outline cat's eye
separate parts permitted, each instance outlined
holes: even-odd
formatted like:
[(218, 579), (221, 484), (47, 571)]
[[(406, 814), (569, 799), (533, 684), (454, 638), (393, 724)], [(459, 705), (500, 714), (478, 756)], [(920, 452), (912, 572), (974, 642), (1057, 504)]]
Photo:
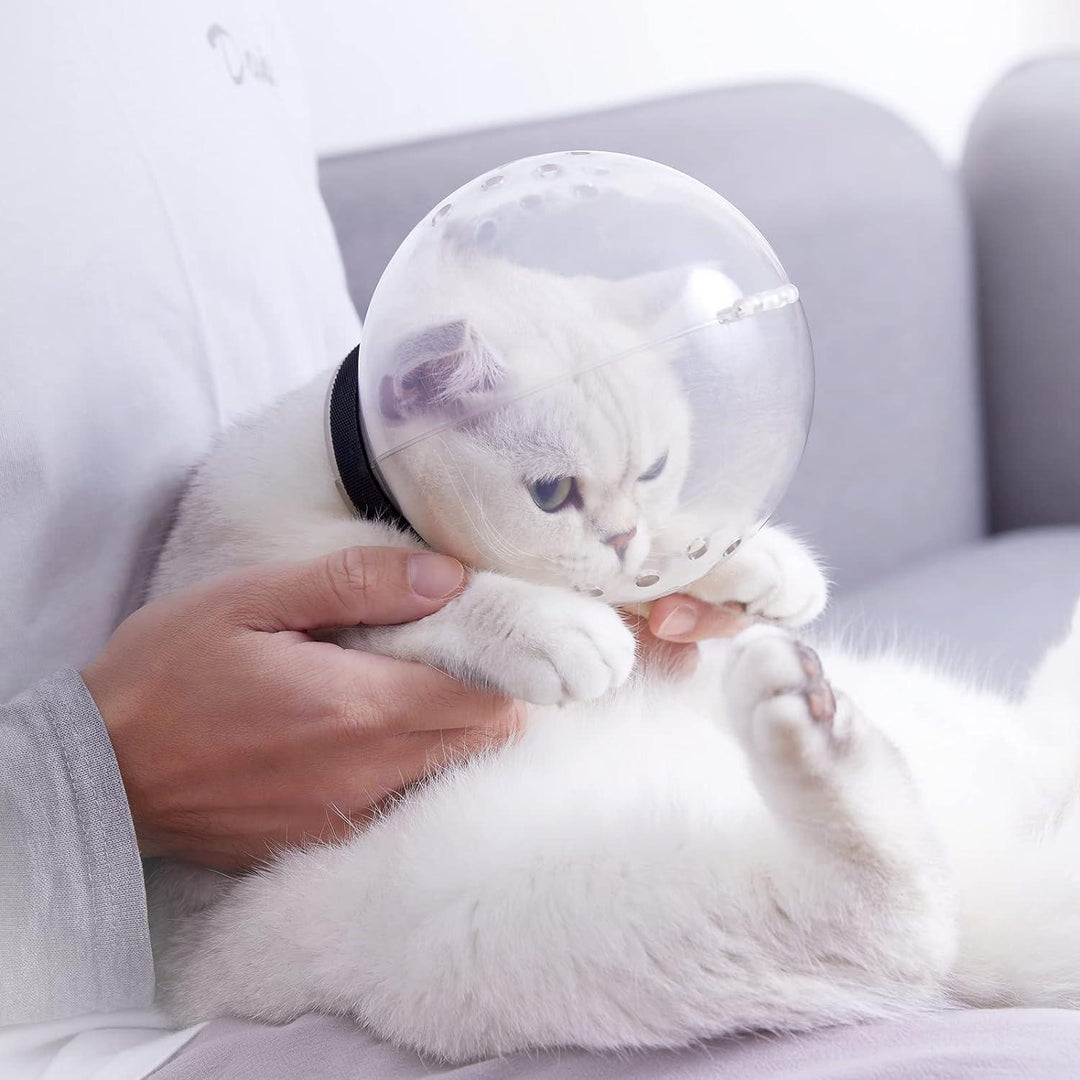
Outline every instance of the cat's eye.
[(533, 500), (538, 507), (545, 512), (552, 513), (562, 509), (570, 500), (576, 491), (576, 482), (574, 477), (563, 476), (552, 478), (543, 478), (528, 484), (528, 490)]
[(663, 471), (666, 465), (668, 457), (668, 453), (666, 450), (645, 472), (638, 477), (638, 481), (649, 481), (657, 478)]

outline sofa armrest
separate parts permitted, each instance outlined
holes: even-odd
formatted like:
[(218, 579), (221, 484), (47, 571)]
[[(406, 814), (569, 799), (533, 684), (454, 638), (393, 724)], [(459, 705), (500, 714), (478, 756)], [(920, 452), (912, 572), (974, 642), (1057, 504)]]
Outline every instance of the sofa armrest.
[(1080, 59), (1080, 55), (1041, 60), (1017, 68), (992, 91), (973, 122), (963, 168), (975, 230), (984, 373), (992, 527), (997, 530), (1040, 524), (1080, 522)]

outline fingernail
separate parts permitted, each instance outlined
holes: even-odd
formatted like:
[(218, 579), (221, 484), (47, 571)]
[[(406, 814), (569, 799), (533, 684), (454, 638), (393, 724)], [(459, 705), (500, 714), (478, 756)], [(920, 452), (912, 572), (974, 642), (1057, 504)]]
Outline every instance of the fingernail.
[(657, 632), (657, 636), (663, 638), (679, 637), (690, 633), (698, 623), (698, 613), (692, 605), (686, 604), (680, 604), (673, 610), (661, 624)]
[(434, 553), (423, 552), (410, 556), (408, 564), (408, 581), (413, 592), (422, 597), (429, 599), (444, 599), (457, 591), (463, 581), (465, 572), (462, 564), (455, 559)]

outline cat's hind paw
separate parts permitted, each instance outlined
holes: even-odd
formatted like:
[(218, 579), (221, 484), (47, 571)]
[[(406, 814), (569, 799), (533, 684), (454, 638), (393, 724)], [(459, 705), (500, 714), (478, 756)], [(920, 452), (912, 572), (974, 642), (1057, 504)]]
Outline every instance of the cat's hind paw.
[(820, 775), (852, 737), (858, 716), (845, 699), (838, 700), (824, 676), (817, 654), (781, 628), (762, 625), (743, 631), (731, 643), (724, 683), (728, 709), (728, 718), (752, 759), (776, 768)]

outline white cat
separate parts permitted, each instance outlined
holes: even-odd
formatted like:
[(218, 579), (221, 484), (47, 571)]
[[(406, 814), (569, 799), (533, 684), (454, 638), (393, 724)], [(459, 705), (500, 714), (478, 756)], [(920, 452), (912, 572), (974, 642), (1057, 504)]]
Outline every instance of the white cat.
[[(889, 655), (872, 660), (824, 652), (828, 674), (847, 694), (833, 694), (814, 653), (778, 624), (799, 626), (820, 612), (827, 589), (809, 553), (782, 531), (766, 527), (689, 591), (711, 602), (738, 601), (769, 621), (704, 648), (697, 673), (681, 680), (632, 671), (634, 639), (615, 610), (557, 584), (584, 558), (590, 578), (644, 556), (634, 539), (662, 532), (685, 467), (686, 422), (677, 401), (657, 410), (658, 358), (645, 379), (584, 379), (570, 397), (526, 399), (452, 434), (483, 475), (478, 497), (500, 518), (464, 593), (430, 618), (400, 627), (345, 629), (340, 642), (429, 663), (536, 703), (518, 740), (450, 768), (405, 795), (389, 813), (342, 844), (286, 853), (265, 870), (232, 882), (179, 867), (152, 884), (160, 983), (172, 1013), (185, 1022), (227, 1013), (280, 1021), (311, 1009), (350, 1014), (387, 1039), (450, 1062), (538, 1047), (657, 1047), (748, 1029), (794, 1030), (955, 1004), (1080, 1005), (1080, 822), (1075, 811), (1080, 769), (1080, 625), (1046, 658), (1023, 702), (1008, 702)], [(354, 544), (418, 545), (412, 535), (352, 516), (337, 490), (322, 435), (327, 375), (224, 439), (188, 492), (154, 587), (160, 593), (245, 562), (314, 556)], [(536, 349), (592, 348), (617, 331), (598, 291), (591, 325), (563, 326), (555, 316)], [(435, 369), (438, 393), (478, 391), (468, 350)], [(618, 393), (620, 426), (590, 423), (596, 396)], [(446, 473), (426, 491), (456, 513), (454, 480)]]

